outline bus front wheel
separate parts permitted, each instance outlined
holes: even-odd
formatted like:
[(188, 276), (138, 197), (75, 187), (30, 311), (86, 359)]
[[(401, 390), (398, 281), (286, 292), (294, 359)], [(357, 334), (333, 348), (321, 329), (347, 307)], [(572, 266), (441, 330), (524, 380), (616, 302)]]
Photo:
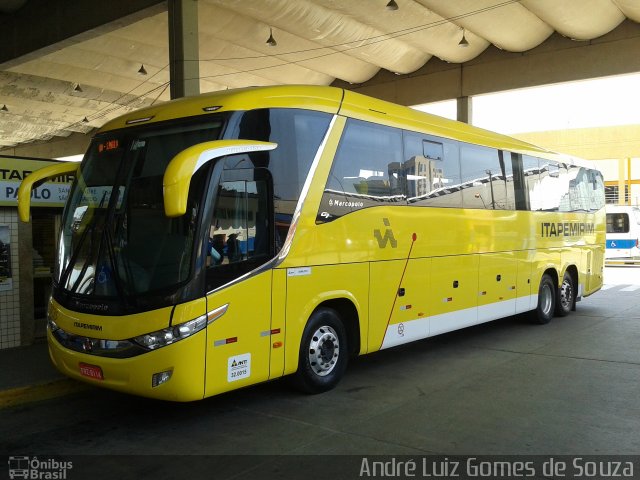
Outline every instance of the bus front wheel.
[(345, 328), (336, 311), (330, 308), (322, 307), (314, 311), (305, 328), (300, 349), (298, 370), (295, 375), (296, 384), (302, 390), (308, 393), (319, 393), (327, 391), (335, 387), (341, 378), (347, 366), (348, 356), (347, 336)]
[(537, 308), (531, 312), (531, 319), (534, 323), (543, 324), (548, 324), (553, 317), (556, 306), (556, 293), (558, 290), (553, 278), (548, 274), (544, 274), (541, 279), (539, 288)]
[(563, 317), (569, 314), (574, 306), (575, 298), (575, 288), (573, 279), (569, 272), (565, 272), (562, 283), (558, 291), (558, 296), (556, 304), (556, 315)]

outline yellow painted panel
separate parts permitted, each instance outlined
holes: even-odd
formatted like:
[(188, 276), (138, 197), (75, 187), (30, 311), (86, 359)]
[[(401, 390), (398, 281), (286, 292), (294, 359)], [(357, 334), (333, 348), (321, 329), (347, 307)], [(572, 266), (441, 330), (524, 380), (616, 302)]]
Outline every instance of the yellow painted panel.
[(193, 301), (176, 305), (173, 314), (171, 322), (172, 326), (174, 326), (193, 320), (201, 316), (206, 314), (206, 300), (204, 297)]
[(560, 274), (559, 270), (561, 263), (561, 250), (558, 248), (554, 249), (540, 249), (535, 251), (532, 267), (532, 294), (538, 294), (540, 282), (543, 274), (548, 270), (554, 270), (559, 276)]
[(591, 258), (590, 271), (588, 277), (585, 295), (593, 293), (601, 288), (603, 284), (604, 260), (604, 252), (605, 248), (604, 245), (590, 247), (589, 251)]
[[(319, 203), (320, 190), (314, 200), (306, 199), (303, 218), (300, 223), (289, 254), (282, 266), (310, 265), (405, 259), (410, 249), (414, 258), (439, 257), (541, 249), (576, 248), (604, 243), (604, 222), (584, 214), (566, 213), (524, 212), (397, 206), (379, 206), (361, 209), (328, 223), (316, 225), (315, 220)], [(583, 235), (553, 235), (550, 224), (581, 223), (596, 223), (596, 231)], [(413, 245), (413, 234), (418, 237)]]
[[(430, 307), (434, 302), (429, 284), (429, 275), (431, 259), (421, 259), (401, 260), (371, 263), (370, 325), (369, 332), (369, 352), (379, 350), (381, 346), (388, 326), (428, 317), (430, 313)], [(425, 329), (424, 338), (429, 334)]]
[(208, 312), (228, 304), (227, 312), (215, 320), (207, 327), (206, 383), (205, 394), (209, 396), (267, 380), (269, 376), (269, 367), (271, 344), (271, 303), (272, 271), (268, 270), (238, 283), (208, 295), (207, 302)]
[[(96, 315), (74, 312), (59, 305), (53, 298), (48, 306), (48, 315), (58, 326), (67, 332), (77, 335), (81, 335), (99, 339), (122, 340), (132, 338), (144, 334), (149, 333), (169, 327), (171, 316), (172, 307), (167, 307), (155, 310), (130, 315), (118, 316), (110, 316)], [(202, 299), (190, 303), (200, 304)]]
[(271, 325), (272, 333), (271, 338), (270, 379), (281, 377), (284, 373), (285, 355), (286, 317), (287, 282), (286, 275), (286, 270), (276, 268), (273, 272), (272, 301), (272, 312)]
[[(516, 252), (515, 253), (517, 264), (517, 272), (516, 287), (517, 297), (522, 299), (528, 297), (533, 294), (537, 294), (537, 288), (535, 291), (532, 287), (532, 271), (533, 251), (529, 250), (522, 251)], [(533, 309), (536, 305), (529, 305)]]
[(370, 308), (370, 314), (368, 344), (368, 352), (380, 350), (387, 327), (393, 320), (392, 309), (397, 298), (398, 289), (402, 272), (406, 262), (405, 260), (373, 262), (370, 265), (370, 296), (369, 300)]
[(433, 305), (430, 315), (437, 315), (464, 309), (476, 308), (478, 304), (478, 272), (479, 260), (478, 255), (462, 255), (460, 256), (439, 257), (432, 259), (430, 288)]
[(479, 281), (478, 301), (479, 305), (485, 305), (515, 299), (517, 295), (517, 262), (516, 255), (512, 252), (503, 252), (491, 254), (481, 254), (479, 257), (479, 273), (478, 277)]

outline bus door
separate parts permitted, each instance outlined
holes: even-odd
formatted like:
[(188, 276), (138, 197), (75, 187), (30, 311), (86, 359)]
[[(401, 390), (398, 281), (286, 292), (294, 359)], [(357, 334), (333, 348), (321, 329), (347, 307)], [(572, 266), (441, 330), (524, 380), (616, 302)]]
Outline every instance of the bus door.
[(269, 267), (261, 271), (259, 267), (273, 257), (273, 227), (272, 186), (269, 171), (261, 168), (223, 171), (215, 195), (213, 213), (209, 228), (206, 261), (207, 309), (210, 323), (207, 330), (207, 359), (205, 395), (211, 395), (266, 380), (269, 376), (271, 333), (271, 307), (272, 271)]

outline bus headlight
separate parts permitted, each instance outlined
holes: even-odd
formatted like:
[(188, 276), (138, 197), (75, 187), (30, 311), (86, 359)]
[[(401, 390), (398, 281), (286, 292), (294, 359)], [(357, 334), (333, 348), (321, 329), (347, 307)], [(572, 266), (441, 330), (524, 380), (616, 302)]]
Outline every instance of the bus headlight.
[(146, 334), (133, 338), (133, 341), (146, 348), (152, 350), (166, 346), (188, 337), (204, 329), (207, 324), (207, 317), (204, 315), (195, 319), (176, 326)]
[(57, 325), (49, 315), (47, 315), (47, 325), (49, 329), (52, 333), (60, 329), (59, 328)]

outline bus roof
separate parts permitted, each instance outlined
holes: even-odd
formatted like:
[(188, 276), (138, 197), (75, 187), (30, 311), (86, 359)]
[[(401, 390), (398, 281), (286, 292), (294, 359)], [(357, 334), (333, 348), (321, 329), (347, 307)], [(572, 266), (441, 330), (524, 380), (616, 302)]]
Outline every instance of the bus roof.
[(315, 110), (333, 114), (338, 113), (344, 90), (332, 87), (316, 86), (271, 86), (269, 87), (252, 87), (214, 92), (174, 100), (128, 113), (105, 124), (98, 132), (128, 127), (134, 124), (149, 124), (179, 118), (192, 117), (209, 114), (213, 112), (238, 111), (250, 110), (257, 108), (301, 108)]
[(511, 151), (517, 153), (532, 155), (565, 163), (594, 168), (591, 164), (570, 156), (559, 154), (514, 138), (382, 100), (335, 87), (294, 85), (295, 86), (282, 86), (252, 87), (215, 92), (174, 100), (128, 113), (106, 123), (98, 133), (140, 124), (149, 124), (173, 119), (206, 115), (212, 112), (239, 111), (261, 108), (297, 108), (314, 110), (334, 114), (338, 113), (350, 117), (462, 141)]

